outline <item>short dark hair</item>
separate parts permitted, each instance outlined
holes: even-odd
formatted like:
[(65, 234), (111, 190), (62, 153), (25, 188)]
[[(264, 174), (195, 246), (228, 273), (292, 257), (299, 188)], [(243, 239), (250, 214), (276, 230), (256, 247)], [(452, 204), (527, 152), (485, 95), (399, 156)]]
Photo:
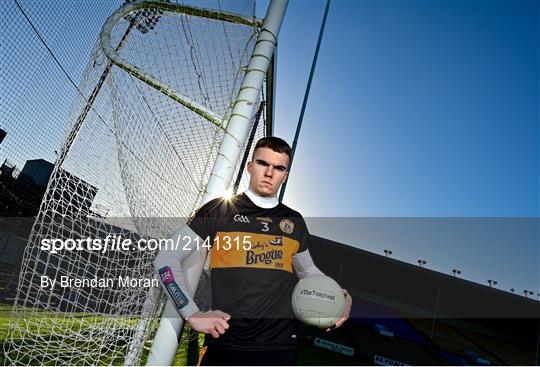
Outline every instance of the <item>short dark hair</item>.
[(254, 154), (257, 149), (262, 148), (268, 148), (278, 153), (285, 153), (291, 161), (292, 150), (288, 143), (282, 139), (277, 137), (264, 137), (259, 139), (256, 144), (253, 153)]

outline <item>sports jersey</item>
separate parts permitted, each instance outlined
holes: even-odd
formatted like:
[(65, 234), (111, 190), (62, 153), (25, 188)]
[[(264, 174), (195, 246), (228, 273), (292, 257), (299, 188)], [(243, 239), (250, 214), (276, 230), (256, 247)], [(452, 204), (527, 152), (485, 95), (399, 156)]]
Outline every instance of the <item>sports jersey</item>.
[(211, 201), (199, 209), (187, 225), (202, 239), (210, 242), (210, 260), (212, 308), (230, 314), (229, 329), (217, 339), (207, 338), (207, 344), (236, 350), (283, 350), (296, 348), (295, 321), (291, 303), (292, 292), (298, 279), (293, 270), (293, 255), (307, 250), (308, 233), (304, 220), (299, 213), (280, 203), (272, 208), (260, 208), (244, 193), (227, 200), (220, 198)]

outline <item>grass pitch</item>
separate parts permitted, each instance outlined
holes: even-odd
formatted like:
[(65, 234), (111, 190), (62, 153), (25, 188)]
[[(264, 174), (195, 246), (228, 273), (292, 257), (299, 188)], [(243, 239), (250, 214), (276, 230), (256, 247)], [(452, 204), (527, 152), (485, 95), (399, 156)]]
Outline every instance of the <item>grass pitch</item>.
[[(6, 358), (5, 351), (21, 365), (56, 365), (60, 364), (79, 365), (97, 364), (102, 365), (123, 365), (125, 354), (127, 350), (127, 342), (116, 342), (116, 348), (111, 349), (111, 345), (101, 340), (93, 340), (92, 336), (98, 328), (102, 337), (104, 328), (111, 328), (105, 317), (85, 314), (70, 315), (70, 317), (62, 318), (55, 314), (53, 323), (53, 314), (44, 312), (37, 316), (35, 312), (28, 313), (28, 317), (17, 320), (19, 329), (25, 333), (13, 333), (8, 341), (8, 329), (10, 325), (12, 306), (0, 305), (0, 345), (2, 349), (0, 353), (0, 366), (6, 365)], [(298, 365), (347, 365), (358, 364), (358, 360), (314, 347), (310, 342), (302, 340), (299, 345)], [(192, 334), (190, 328), (186, 325), (173, 365), (182, 366), (197, 364), (199, 352), (204, 340), (203, 334)], [(122, 331), (121, 325), (124, 324), (129, 331), (138, 320), (125, 318), (120, 322), (116, 321), (114, 330), (111, 330), (111, 340), (118, 340), (118, 335), (112, 335)], [(86, 335), (85, 342), (77, 342), (59, 338), (58, 335), (63, 334), (69, 329), (80, 334)], [(43, 362), (43, 350), (39, 347), (38, 343), (43, 341), (52, 346), (52, 357)], [(152, 343), (150, 339), (144, 345), (140, 362), (141, 366), (145, 364)], [(73, 349), (84, 350), (83, 357), (80, 357), (81, 353), (74, 354)], [(193, 339), (192, 343), (188, 343), (189, 339)], [(27, 337), (32, 334), (32, 338)]]
[[(12, 306), (0, 305), (0, 365), (7, 365), (6, 356), (10, 357), (10, 364), (13, 360), (22, 365), (56, 365), (60, 364), (79, 365), (97, 364), (102, 365), (123, 365), (128, 348), (127, 341), (137, 320), (126, 318), (115, 321), (112, 328), (110, 320), (103, 316), (83, 314), (72, 314), (68, 317), (63, 318), (56, 314), (41, 312), (37, 314), (33, 311), (16, 321), (11, 320)], [(175, 358), (174, 365), (188, 365), (188, 360), (197, 362), (198, 351), (204, 339), (202, 335), (191, 335), (191, 330), (187, 326), (182, 337), (182, 342)], [(140, 364), (144, 364), (148, 355), (151, 345), (151, 340), (144, 345)], [(78, 341), (58, 336), (67, 334), (82, 336)], [(43, 342), (48, 345), (50, 355), (43, 359)], [(187, 341), (190, 337), (195, 338), (196, 342), (191, 344), (189, 354)], [(8, 336), (10, 326), (15, 326), (15, 331)], [(104, 340), (103, 335), (109, 335), (109, 340)], [(125, 341), (121, 338), (124, 331), (126, 336)], [(75, 349), (79, 353), (73, 353)]]

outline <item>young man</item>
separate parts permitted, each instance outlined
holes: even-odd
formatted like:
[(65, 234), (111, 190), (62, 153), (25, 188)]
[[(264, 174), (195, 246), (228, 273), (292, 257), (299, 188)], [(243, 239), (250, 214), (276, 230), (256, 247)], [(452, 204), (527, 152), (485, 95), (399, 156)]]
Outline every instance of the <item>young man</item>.
[[(307, 247), (308, 232), (303, 218), (299, 213), (278, 202), (277, 194), (286, 177), (292, 150), (284, 140), (275, 137), (261, 138), (255, 146), (253, 157), (247, 167), (250, 178), (248, 191), (229, 199), (219, 198), (209, 202), (199, 209), (186, 226), (182, 227), (173, 237), (186, 236), (202, 244), (205, 240), (212, 245), (210, 252), (212, 311), (202, 313), (188, 294), (180, 262), (194, 249), (183, 251), (162, 250), (155, 261), (156, 270), (165, 285), (166, 293), (175, 305), (178, 312), (195, 330), (213, 336), (206, 337), (202, 365), (296, 365), (297, 348), (294, 316), (291, 304), (292, 292), (299, 278), (322, 273), (313, 263)], [(344, 289), (346, 301), (344, 313), (334, 327), (339, 327), (348, 319), (351, 306), (351, 298)]]

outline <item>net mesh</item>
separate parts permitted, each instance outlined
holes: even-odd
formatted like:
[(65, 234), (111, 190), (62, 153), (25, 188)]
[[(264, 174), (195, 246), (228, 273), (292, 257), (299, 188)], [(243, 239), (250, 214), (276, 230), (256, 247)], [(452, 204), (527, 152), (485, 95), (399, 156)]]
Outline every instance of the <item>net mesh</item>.
[[(98, 40), (84, 69), (66, 120), (62, 144), (53, 167), (47, 160), (34, 162), (36, 170), (50, 167), (52, 173), (24, 254), (16, 297), (4, 350), (7, 364), (60, 365), (141, 364), (144, 358), (143, 350), (156, 325), (156, 317), (161, 311), (163, 298), (159, 289), (146, 282), (154, 278), (151, 263), (157, 251), (131, 247), (127, 249), (90, 250), (81, 244), (73, 250), (47, 251), (41, 245), (43, 239), (128, 239), (134, 242), (142, 238), (166, 238), (198, 207), (224, 132), (222, 128), (131, 74), (111, 64), (103, 52)], [(189, 15), (165, 9), (138, 10), (123, 18), (112, 28), (110, 45), (117, 50), (122, 59), (203, 107), (226, 122), (229, 116), (259, 31), (256, 26), (210, 19), (206, 10), (196, 10)], [(264, 136), (265, 123), (257, 123), (255, 137)], [(40, 3), (18, 4), (39, 12)], [(57, 284), (44, 286), (44, 279), (55, 279)], [(79, 286), (73, 283), (74, 279), (90, 281)], [(243, 167), (237, 167), (237, 174), (243, 172)], [(245, 176), (240, 187), (246, 187)], [(102, 283), (111, 278), (113, 283)]]

